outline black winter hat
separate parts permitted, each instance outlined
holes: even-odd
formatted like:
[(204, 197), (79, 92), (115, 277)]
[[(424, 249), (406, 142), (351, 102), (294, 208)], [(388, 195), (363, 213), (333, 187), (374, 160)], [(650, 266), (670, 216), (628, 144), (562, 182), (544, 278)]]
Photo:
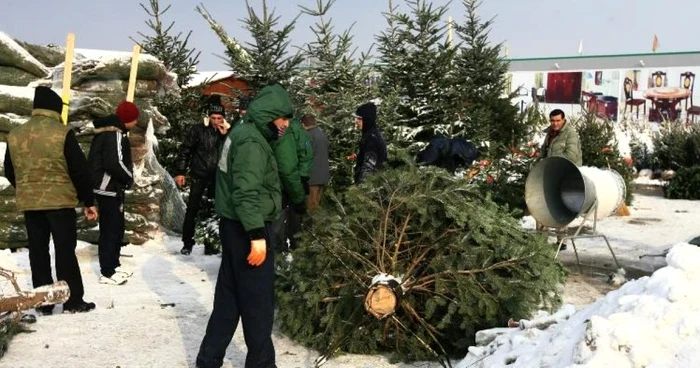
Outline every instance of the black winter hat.
[(220, 95), (211, 95), (213, 96), (209, 96), (208, 103), (208, 114), (209, 116), (213, 114), (219, 114), (223, 116), (225, 116), (225, 109), (222, 104)]
[(367, 122), (371, 123), (376, 122), (377, 116), (377, 107), (373, 102), (368, 102), (358, 107), (355, 114), (363, 119), (363, 122)]
[(50, 88), (42, 86), (40, 86), (35, 89), (35, 93), (33, 103), (33, 109), (44, 109), (54, 111), (58, 113), (62, 113), (63, 106), (63, 102), (60, 96)]

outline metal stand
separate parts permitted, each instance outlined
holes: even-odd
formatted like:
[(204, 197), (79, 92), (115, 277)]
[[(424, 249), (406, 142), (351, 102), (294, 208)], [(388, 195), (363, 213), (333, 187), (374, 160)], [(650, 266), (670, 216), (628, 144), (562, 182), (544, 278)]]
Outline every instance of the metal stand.
[[(554, 257), (557, 258), (562, 244), (567, 240), (571, 240), (579, 269), (583, 273), (583, 265), (580, 260), (574, 239), (603, 238), (609, 250), (618, 269), (622, 268), (619, 263), (613, 250), (606, 236), (602, 234), (596, 234), (596, 230), (598, 209), (598, 201), (596, 200), (591, 208), (584, 216), (584, 220), (578, 227), (573, 235), (562, 237), (558, 242), (556, 252)], [(579, 235), (582, 229), (591, 214), (593, 214), (593, 234), (587, 235)], [(591, 265), (584, 265), (593, 268), (600, 268), (602, 267)]]

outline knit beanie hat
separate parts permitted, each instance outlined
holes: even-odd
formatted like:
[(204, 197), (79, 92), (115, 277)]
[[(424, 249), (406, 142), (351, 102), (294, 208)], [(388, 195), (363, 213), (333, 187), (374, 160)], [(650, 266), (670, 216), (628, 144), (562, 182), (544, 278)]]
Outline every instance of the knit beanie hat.
[(218, 114), (224, 116), (225, 116), (225, 109), (222, 104), (215, 103), (213, 103), (209, 105), (208, 111), (208, 115), (210, 116), (214, 114)]
[(116, 114), (120, 121), (124, 124), (132, 122), (138, 119), (139, 115), (139, 109), (134, 103), (126, 101), (122, 101), (118, 106), (116, 110)]
[(62, 113), (63, 106), (63, 102), (60, 96), (50, 88), (42, 86), (40, 86), (35, 89), (35, 93), (33, 103), (33, 109), (44, 109), (54, 111), (58, 113)]
[(364, 122), (376, 122), (377, 116), (377, 107), (374, 103), (370, 102), (362, 105), (357, 108), (355, 115), (362, 118)]

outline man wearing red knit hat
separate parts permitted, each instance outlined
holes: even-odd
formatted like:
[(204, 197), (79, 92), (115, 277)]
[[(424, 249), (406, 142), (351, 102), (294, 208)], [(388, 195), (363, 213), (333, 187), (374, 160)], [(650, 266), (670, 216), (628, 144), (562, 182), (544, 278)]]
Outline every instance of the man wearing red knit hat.
[(97, 200), (100, 213), (99, 221), (100, 233), (98, 244), (98, 249), (101, 272), (100, 284), (121, 285), (126, 283), (132, 272), (121, 266), (119, 259), (121, 246), (125, 231), (124, 208), (125, 191), (133, 184), (133, 168), (130, 143), (126, 133), (136, 125), (140, 111), (133, 102), (124, 101), (118, 105), (115, 114), (94, 121), (95, 131), (88, 158), (93, 174), (93, 191)]

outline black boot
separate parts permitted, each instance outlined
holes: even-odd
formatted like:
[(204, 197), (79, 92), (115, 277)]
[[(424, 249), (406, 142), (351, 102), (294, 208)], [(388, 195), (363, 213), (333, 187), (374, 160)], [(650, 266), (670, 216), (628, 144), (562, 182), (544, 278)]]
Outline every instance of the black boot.
[(216, 255), (220, 253), (220, 251), (218, 248), (212, 247), (206, 247), (205, 245), (204, 254), (207, 255)]
[(48, 305), (46, 306), (40, 306), (35, 308), (36, 312), (40, 315), (42, 315), (47, 316), (45, 315), (50, 315), (53, 313), (54, 305)]
[(90, 302), (81, 301), (73, 304), (64, 304), (63, 308), (64, 312), (71, 313), (81, 313), (88, 312), (94, 309), (95, 309), (96, 305), (94, 303)]
[(180, 252), (183, 255), (190, 255), (192, 251), (193, 246), (191, 245), (184, 245)]

